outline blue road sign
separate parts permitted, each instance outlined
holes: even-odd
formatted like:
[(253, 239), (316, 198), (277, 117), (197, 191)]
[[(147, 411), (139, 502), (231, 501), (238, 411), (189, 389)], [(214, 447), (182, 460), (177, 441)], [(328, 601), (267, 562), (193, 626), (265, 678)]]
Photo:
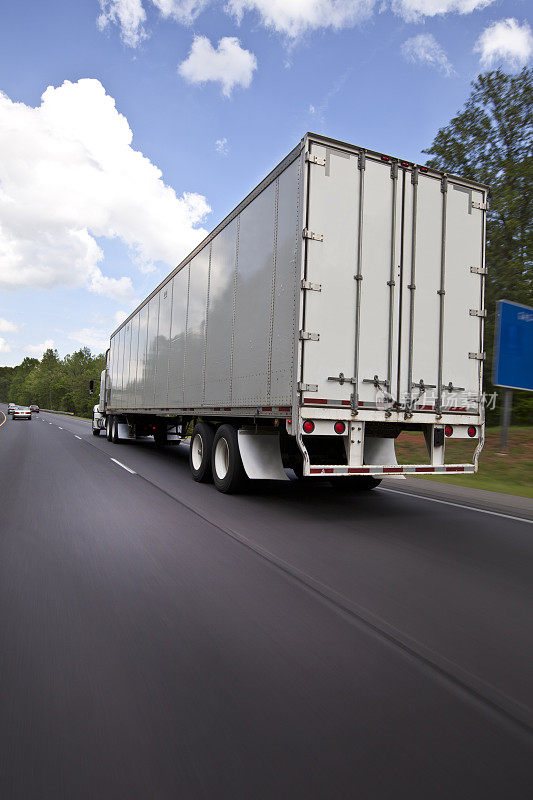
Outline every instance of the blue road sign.
[(493, 373), (493, 381), (494, 385), (507, 388), (533, 391), (533, 308), (508, 301), (502, 300), (497, 303)]

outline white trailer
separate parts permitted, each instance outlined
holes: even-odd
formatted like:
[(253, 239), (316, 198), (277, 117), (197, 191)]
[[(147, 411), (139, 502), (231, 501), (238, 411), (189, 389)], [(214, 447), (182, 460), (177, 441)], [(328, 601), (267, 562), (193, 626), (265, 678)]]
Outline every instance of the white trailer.
[[(146, 299), (112, 335), (100, 397), (92, 422), (95, 436), (104, 428), (112, 441), (154, 434), (158, 444), (184, 437), (191, 428), (190, 467), (195, 481), (213, 481), (220, 491), (235, 491), (247, 477), (287, 480), (289, 467), (302, 477), (319, 476), (369, 487), (388, 474), (475, 473), (485, 431), (482, 390), (486, 212), (489, 187), (397, 158), (310, 133)], [(393, 443), (404, 430), (423, 430), (428, 454), (424, 463), (398, 464)], [(475, 438), (478, 442), (471, 464), (446, 463), (446, 440), (453, 437)]]

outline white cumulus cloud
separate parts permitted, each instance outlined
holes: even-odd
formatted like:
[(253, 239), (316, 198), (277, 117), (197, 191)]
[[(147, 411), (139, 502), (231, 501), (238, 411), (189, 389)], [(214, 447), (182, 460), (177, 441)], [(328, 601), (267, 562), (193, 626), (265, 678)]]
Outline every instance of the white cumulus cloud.
[[(119, 26), (122, 41), (129, 47), (136, 48), (148, 35), (145, 25), (147, 20), (146, 10), (142, 0), (99, 0), (100, 12), (96, 22), (101, 31), (111, 25)], [(209, 4), (210, 0), (151, 0), (151, 4), (156, 7), (164, 19), (171, 19), (187, 25), (191, 25), (204, 8)]]
[(91, 327), (87, 327), (67, 334), (69, 338), (83, 346), (89, 346), (93, 351), (104, 354), (109, 346), (109, 333), (97, 328)]
[(24, 351), (34, 356), (42, 357), (42, 356), (46, 350), (54, 348), (54, 339), (48, 339), (43, 342), (34, 345), (28, 344), (24, 349)]
[(3, 318), (0, 318), (0, 332), (18, 332), (18, 326), (14, 323)]
[(186, 60), (180, 64), (178, 70), (180, 75), (186, 80), (192, 83), (204, 83), (208, 81), (220, 82), (225, 97), (230, 97), (232, 91), (235, 86), (246, 88), (250, 85), (257, 62), (255, 55), (249, 51), (241, 47), (239, 39), (235, 37), (223, 37), (215, 50), (208, 37), (203, 36), (195, 36), (190, 52)]
[(132, 312), (126, 311), (121, 309), (116, 311), (113, 316), (113, 319), (117, 327), (120, 324), (130, 315), (128, 314)]
[(518, 69), (527, 64), (533, 53), (533, 35), (529, 25), (526, 21), (521, 26), (515, 18), (509, 18), (494, 23), (485, 29), (475, 44), (474, 52), (480, 52), (480, 60), (483, 67), (488, 68), (497, 62), (506, 62), (512, 69)]
[(482, 9), (492, 4), (496, 0), (391, 0), (391, 6), (394, 12), (403, 17), (406, 21), (413, 22), (421, 21), (425, 17), (441, 16), (450, 13), (469, 14), (476, 10)]
[(221, 155), (226, 156), (229, 154), (229, 150), (228, 139), (224, 136), (223, 138), (217, 139), (215, 143), (215, 150)]
[(421, 34), (410, 38), (404, 42), (401, 48), (401, 52), (406, 59), (411, 62), (424, 64), (438, 69), (445, 75), (449, 77), (454, 74), (454, 70), (443, 49), (432, 34)]
[(3, 337), (0, 337), (0, 353), (8, 353), (11, 351), (11, 347)]
[(158, 9), (164, 18), (172, 18), (179, 22), (191, 25), (205, 7), (209, 4), (210, 0), (150, 0)]
[(240, 22), (246, 12), (256, 12), (260, 19), (262, 24), (292, 38), (297, 37), (307, 31), (322, 28), (339, 29), (352, 26), (357, 22), (368, 18), (372, 13), (376, 0), (228, 0), (225, 7), (227, 11), (231, 14)]
[(57, 286), (80, 287), (124, 301), (131, 300), (134, 291), (130, 276), (110, 277), (102, 272), (103, 253), (96, 237), (119, 238), (129, 247), (136, 263), (147, 270), (154, 260), (173, 266), (205, 236), (206, 230), (196, 227), (210, 210), (203, 195), (185, 193), (178, 197), (173, 189), (163, 183), (161, 171), (140, 152), (132, 149), (132, 134), (126, 118), (117, 111), (115, 103), (97, 79), (83, 79), (74, 84), (66, 80), (59, 88), (48, 87), (42, 97), (41, 105), (34, 108), (11, 100), (0, 92), (0, 289), (15, 289), (28, 286), (45, 290)]
[(119, 25), (123, 42), (127, 45), (135, 48), (147, 36), (144, 26), (146, 19), (146, 13), (142, 4), (141, 0), (99, 0), (101, 12), (97, 19), (97, 24), (101, 31), (109, 25), (114, 23)]

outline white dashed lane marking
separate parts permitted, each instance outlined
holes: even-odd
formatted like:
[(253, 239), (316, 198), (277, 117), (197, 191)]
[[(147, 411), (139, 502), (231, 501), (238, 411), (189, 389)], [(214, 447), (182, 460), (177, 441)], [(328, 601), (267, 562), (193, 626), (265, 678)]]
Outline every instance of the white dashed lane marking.
[(125, 465), (116, 459), (113, 458), (109, 459), (125, 470), (131, 474), (136, 474), (136, 472)]

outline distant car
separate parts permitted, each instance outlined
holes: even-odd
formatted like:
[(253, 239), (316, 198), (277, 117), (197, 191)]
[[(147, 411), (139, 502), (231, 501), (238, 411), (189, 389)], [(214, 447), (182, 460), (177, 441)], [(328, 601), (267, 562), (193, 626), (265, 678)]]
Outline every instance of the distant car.
[(13, 411), (12, 418), (13, 420), (18, 419), (24, 419), (31, 420), (31, 415), (32, 413), (29, 407), (16, 407)]
[(39, 413), (40, 410), (38, 406), (34, 404), (33, 404), (29, 406), (30, 410), (35, 413)]

